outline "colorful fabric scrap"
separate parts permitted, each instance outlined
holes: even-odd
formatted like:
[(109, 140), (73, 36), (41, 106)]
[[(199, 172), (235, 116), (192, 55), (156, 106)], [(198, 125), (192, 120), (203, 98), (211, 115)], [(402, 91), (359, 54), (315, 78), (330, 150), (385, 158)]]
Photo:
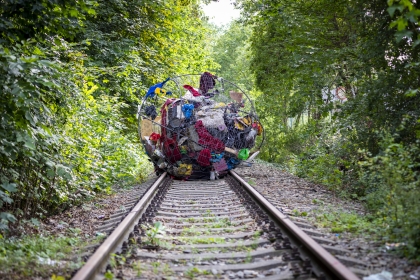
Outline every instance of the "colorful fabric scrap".
[[(146, 98), (150, 97), (152, 98), (154, 97), (156, 93), (160, 93), (162, 88), (165, 84), (167, 82), (171, 79), (169, 78), (166, 79), (166, 80), (160, 83), (158, 83), (150, 87), (148, 91), (147, 90)], [(166, 91), (165, 92), (166, 94)]]

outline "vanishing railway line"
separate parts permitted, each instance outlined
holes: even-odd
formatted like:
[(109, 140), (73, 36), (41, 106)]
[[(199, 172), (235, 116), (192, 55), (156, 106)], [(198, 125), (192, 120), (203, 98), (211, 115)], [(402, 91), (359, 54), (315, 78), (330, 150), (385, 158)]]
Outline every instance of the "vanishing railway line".
[[(176, 181), (163, 174), (149, 187), (142, 187), (138, 193), (140, 198), (135, 198), (125, 206), (127, 210), (113, 216), (99, 229), (110, 234), (100, 246), (91, 246), (95, 250), (82, 268), (74, 274), (73, 279), (103, 279), (105, 271), (119, 279), (243, 279), (261, 278), (268, 279), (358, 279), (358, 277), (310, 237), (234, 172), (232, 172), (222, 180), (210, 181)], [(158, 235), (163, 229), (166, 234)]]

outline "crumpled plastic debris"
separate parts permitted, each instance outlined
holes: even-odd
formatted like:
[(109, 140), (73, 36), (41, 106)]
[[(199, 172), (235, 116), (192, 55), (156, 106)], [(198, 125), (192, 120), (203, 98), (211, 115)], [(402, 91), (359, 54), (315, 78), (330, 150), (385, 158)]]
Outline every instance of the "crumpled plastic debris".
[(62, 261), (56, 261), (49, 259), (51, 258), (47, 258), (39, 257), (38, 255), (38, 263), (46, 265), (54, 266), (55, 265), (59, 265), (65, 263)]
[(366, 277), (363, 277), (363, 280), (392, 280), (393, 274), (387, 271), (382, 271), (381, 273), (370, 275)]
[(245, 148), (243, 149), (241, 149), (238, 154), (238, 158), (242, 160), (244, 160), (248, 159), (249, 155), (249, 149)]
[(386, 243), (385, 246), (386, 250), (394, 250), (398, 248), (399, 247), (407, 245), (404, 243)]

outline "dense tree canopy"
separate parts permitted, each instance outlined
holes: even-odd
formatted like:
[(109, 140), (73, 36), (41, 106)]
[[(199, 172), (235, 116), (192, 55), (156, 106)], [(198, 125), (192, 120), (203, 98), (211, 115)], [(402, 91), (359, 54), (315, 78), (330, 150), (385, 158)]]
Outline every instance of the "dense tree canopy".
[(204, 42), (207, 30), (198, 1), (140, 1), (136, 0), (90, 1), (56, 0), (24, 1), (6, 0), (0, 2), (0, 82), (1, 86), (0, 121), (0, 230), (6, 229), (9, 222), (36, 217), (44, 217), (79, 202), (81, 198), (100, 190), (109, 190), (114, 183), (123, 184), (146, 177), (151, 171), (136, 138), (135, 120), (138, 101), (150, 84), (176, 73), (200, 72), (214, 66)]
[(417, 237), (420, 233), (420, 221), (415, 217), (419, 217), (420, 207), (414, 198), (420, 195), (419, 175), (420, 97), (418, 93), (420, 85), (419, 42), (419, 31), (418, 18), (420, 14), (418, 1), (403, 0), (399, 1), (333, 1), (327, 0), (305, 1), (239, 0), (235, 3), (243, 9), (245, 22), (253, 28), (251, 39), (251, 68), (255, 77), (256, 87), (263, 92), (258, 101), (260, 112), (266, 126), (268, 144), (262, 154), (265, 159), (283, 163), (296, 173), (329, 186), (339, 192), (366, 200), (371, 208), (379, 213), (389, 226), (388, 236), (397, 240), (411, 240), (406, 252), (415, 257), (420, 247)]
[(200, 0), (0, 0), (0, 231), (16, 228), (21, 220), (46, 216), (78, 203), (84, 198), (100, 191), (109, 191), (113, 184), (126, 184), (143, 178), (152, 171), (138, 143), (135, 126), (137, 105), (148, 86), (174, 74), (202, 72), (208, 70), (236, 83), (254, 96), (266, 133), (266, 144), (261, 152), (263, 159), (281, 164), (291, 172), (328, 186), (338, 194), (365, 201), (372, 214), (371, 219), (381, 225), (381, 234), (390, 240), (406, 242), (405, 253), (412, 257), (419, 257), (420, 211), (418, 200), (420, 193), (420, 109), (420, 59), (420, 2), (412, 0), (365, 1), (333, 0), (235, 0), (235, 5), (243, 10), (241, 19), (223, 28), (212, 27), (201, 13)]

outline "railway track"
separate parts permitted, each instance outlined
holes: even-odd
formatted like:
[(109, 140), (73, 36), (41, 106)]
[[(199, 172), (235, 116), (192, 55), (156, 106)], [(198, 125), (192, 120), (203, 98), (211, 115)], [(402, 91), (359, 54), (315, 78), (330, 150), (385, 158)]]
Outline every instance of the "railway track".
[[(274, 279), (360, 279), (271, 204), (233, 171), (223, 179), (215, 181), (174, 181), (164, 174), (155, 181), (153, 185), (144, 190), (138, 203), (127, 212), (125, 217), (90, 257), (82, 268), (74, 275), (73, 279), (102, 279), (106, 278), (135, 279), (251, 279), (255, 278)], [(107, 231), (111, 232), (112, 226), (103, 226)]]

